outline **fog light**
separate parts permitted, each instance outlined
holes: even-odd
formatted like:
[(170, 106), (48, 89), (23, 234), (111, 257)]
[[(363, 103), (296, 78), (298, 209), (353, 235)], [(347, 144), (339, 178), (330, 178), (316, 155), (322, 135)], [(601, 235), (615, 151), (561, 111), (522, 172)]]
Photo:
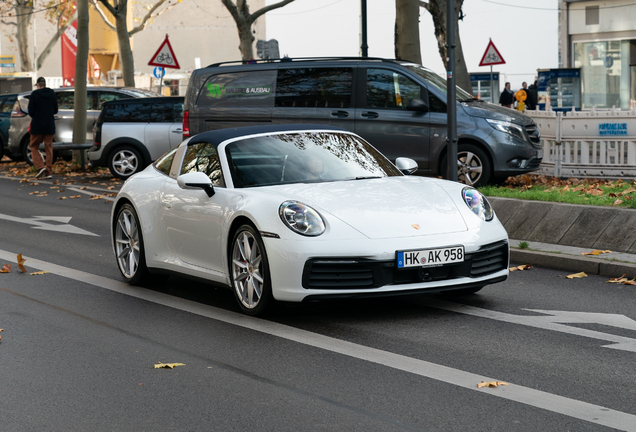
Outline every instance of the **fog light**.
[(529, 160), (525, 159), (523, 159), (518, 167), (523, 168), (527, 167), (527, 166), (529, 162)]
[(512, 167), (519, 167), (520, 163), (519, 159), (516, 159), (516, 158), (509, 161), (509, 165)]

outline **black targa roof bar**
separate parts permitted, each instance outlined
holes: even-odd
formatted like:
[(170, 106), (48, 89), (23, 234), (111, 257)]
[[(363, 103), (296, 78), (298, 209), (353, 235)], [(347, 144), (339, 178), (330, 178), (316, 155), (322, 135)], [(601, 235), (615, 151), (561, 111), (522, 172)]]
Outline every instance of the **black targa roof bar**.
[(287, 58), (249, 60), (242, 60), (222, 62), (209, 65), (208, 68), (213, 67), (217, 67), (225, 65), (248, 64), (282, 62), (309, 61), (354, 61), (367, 60), (387, 62), (399, 62), (407, 60), (395, 59), (391, 59), (371, 57), (303, 57), (289, 58)]

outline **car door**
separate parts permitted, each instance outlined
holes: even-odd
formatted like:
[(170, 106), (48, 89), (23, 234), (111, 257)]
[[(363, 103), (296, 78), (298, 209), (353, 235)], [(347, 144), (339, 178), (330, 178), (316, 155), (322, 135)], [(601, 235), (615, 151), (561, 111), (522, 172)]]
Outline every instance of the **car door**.
[(353, 106), (353, 67), (321, 67), (303, 68), (281, 67), (278, 71), (276, 86), (276, 92), (272, 120), (273, 124), (306, 123), (315, 123), (331, 125), (354, 131), (354, 118), (355, 110)]
[(171, 147), (176, 147), (183, 141), (182, 134), (183, 129), (182, 125), (183, 119), (184, 103), (183, 99), (179, 98), (178, 100), (173, 103), (173, 122), (170, 128), (169, 139)]
[(204, 172), (211, 178), (216, 193), (210, 198), (202, 189), (191, 190), (181, 189), (173, 177), (167, 179), (162, 191), (162, 219), (165, 231), (174, 254), (180, 261), (211, 271), (219, 282), (224, 282), (227, 272), (223, 239), (225, 213), (231, 194), (225, 187), (216, 147), (207, 143), (198, 143), (187, 146), (178, 175), (199, 171)]
[(411, 99), (426, 97), (424, 88), (412, 79), (398, 71), (386, 68), (376, 67), (359, 68), (358, 74), (359, 88), (355, 117), (355, 132), (368, 141), (388, 158), (393, 161), (398, 157), (408, 157), (414, 159), (418, 164), (420, 170), (429, 171), (430, 145), (430, 114), (417, 111), (409, 111), (406, 107)]
[(174, 121), (174, 110), (172, 101), (160, 101), (152, 103), (151, 110), (150, 121), (146, 126), (144, 132), (144, 142), (152, 160), (154, 161), (173, 147), (170, 140), (171, 131)]
[[(74, 98), (74, 92), (72, 91), (62, 91), (56, 92), (56, 96), (58, 105), (58, 113), (54, 116), (56, 129), (53, 141), (56, 142), (66, 142), (71, 143), (73, 139)], [(90, 98), (88, 103), (90, 103)]]

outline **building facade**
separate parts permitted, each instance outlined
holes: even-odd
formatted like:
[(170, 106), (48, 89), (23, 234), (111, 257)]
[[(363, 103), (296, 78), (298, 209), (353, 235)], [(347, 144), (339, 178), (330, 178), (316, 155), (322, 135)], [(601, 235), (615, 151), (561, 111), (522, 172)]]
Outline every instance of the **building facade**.
[(607, 0), (603, 1), (575, 0), (559, 0), (559, 68), (580, 68), (581, 86), (581, 109), (598, 108), (618, 108), (626, 110), (636, 106), (636, 4), (631, 0)]

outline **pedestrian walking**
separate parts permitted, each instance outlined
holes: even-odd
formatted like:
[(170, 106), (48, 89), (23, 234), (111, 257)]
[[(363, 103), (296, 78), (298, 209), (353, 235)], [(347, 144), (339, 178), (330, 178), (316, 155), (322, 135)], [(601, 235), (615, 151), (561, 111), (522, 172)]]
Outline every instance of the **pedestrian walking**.
[(513, 100), (514, 95), (510, 88), (510, 82), (506, 82), (505, 87), (503, 91), (500, 96), (499, 102), (502, 106), (510, 108), (512, 108)]
[[(34, 165), (37, 171), (36, 178), (52, 178), (52, 173), (53, 151), (52, 145), (55, 132), (55, 123), (54, 116), (58, 111), (58, 106), (55, 92), (51, 89), (46, 87), (46, 83), (45, 78), (39, 77), (36, 82), (37, 89), (31, 93), (28, 106), (29, 114), (32, 120), (29, 126), (29, 131), (31, 136), (30, 143), (30, 149)], [(43, 141), (45, 145), (46, 163), (43, 161), (38, 148)]]
[(529, 110), (536, 110), (538, 101), (538, 86), (537, 88), (538, 81), (536, 80), (535, 79), (534, 83), (529, 86), (527, 91), (528, 97), (526, 103), (526, 108)]

